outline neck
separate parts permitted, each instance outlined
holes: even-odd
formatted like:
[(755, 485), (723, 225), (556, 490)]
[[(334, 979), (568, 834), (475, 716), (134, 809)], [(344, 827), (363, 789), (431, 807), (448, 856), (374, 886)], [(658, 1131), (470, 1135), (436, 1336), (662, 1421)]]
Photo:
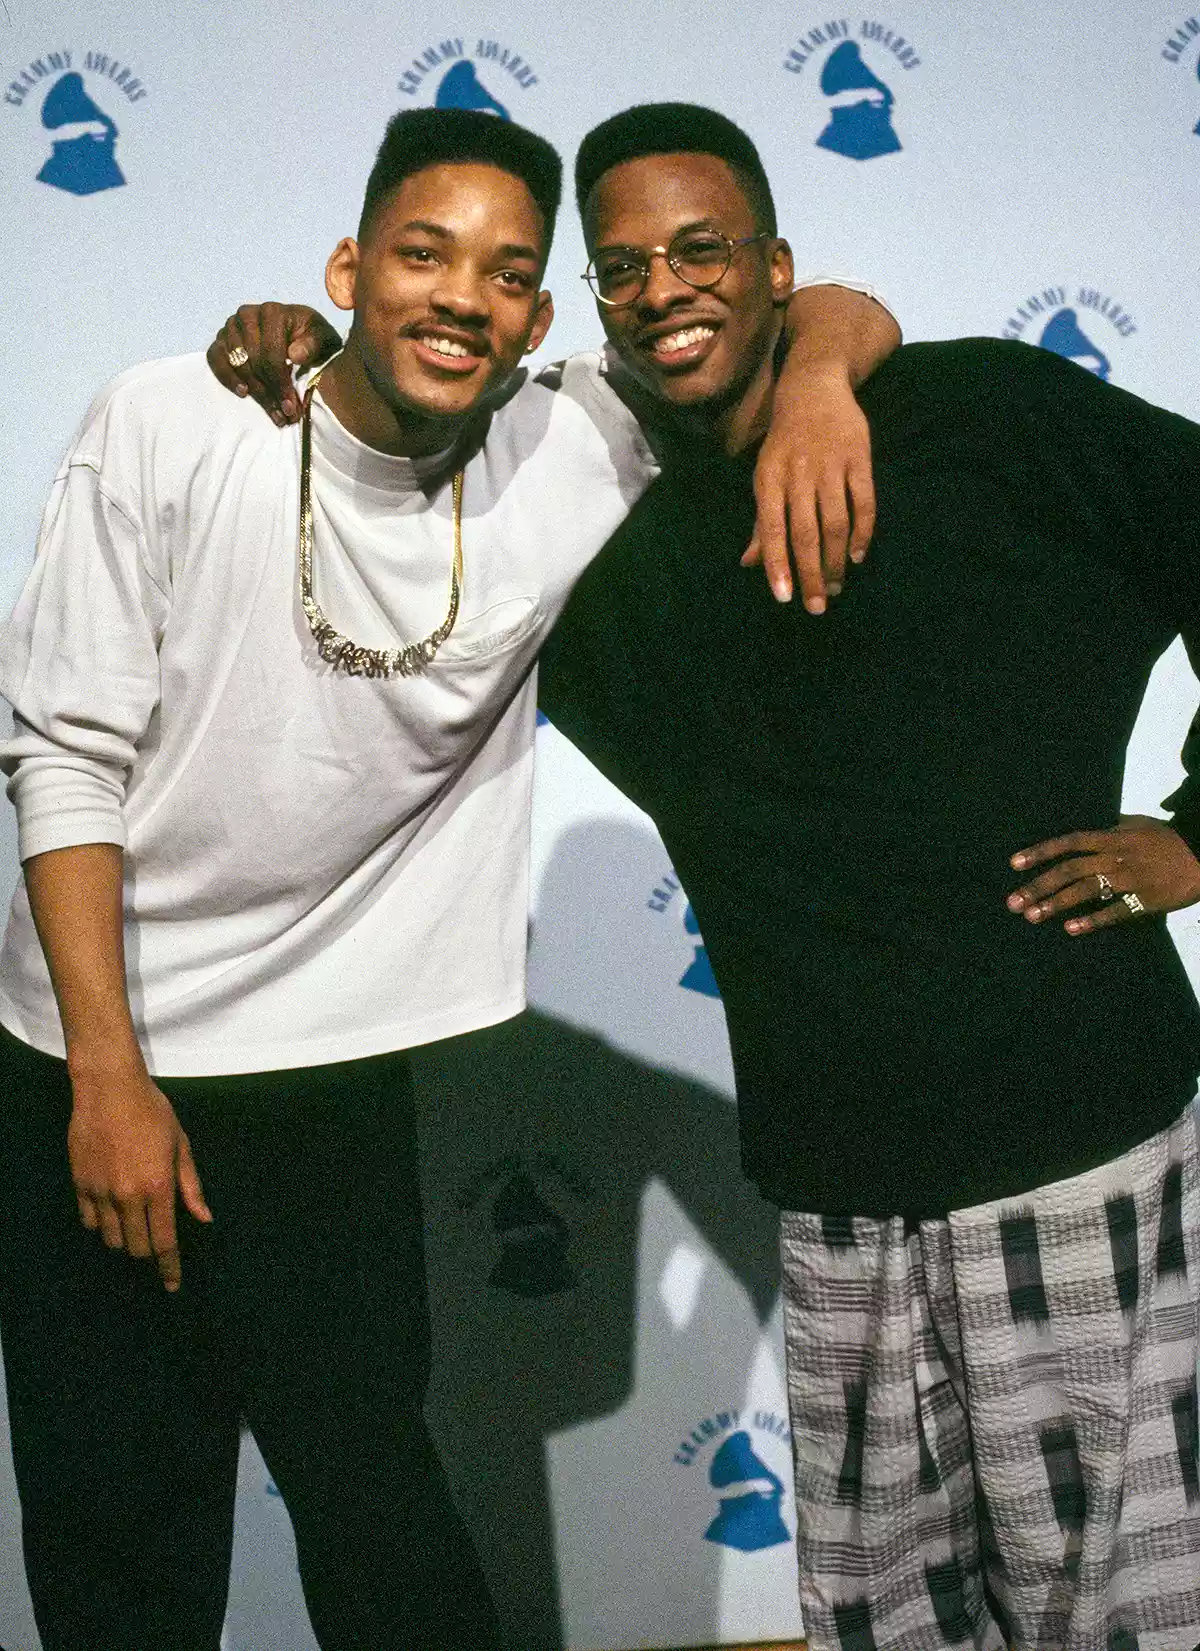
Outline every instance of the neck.
[(716, 440), (726, 452), (739, 452), (765, 436), (771, 423), (771, 411), (776, 393), (776, 359), (784, 321), (782, 314), (777, 314), (776, 324), (763, 339), (763, 350), (756, 365), (730, 401), (711, 412), (711, 427)]
[(760, 360), (749, 378), (738, 385), (721, 401), (698, 410), (709, 430), (712, 438), (726, 454), (735, 455), (764, 436), (771, 421), (776, 376), (775, 355), (782, 329), (782, 320), (767, 340)]
[(436, 418), (390, 403), (377, 389), (352, 331), (344, 349), (322, 374), (320, 384), (321, 395), (340, 423), (362, 442), (376, 450), (393, 456), (420, 457), (442, 452), (453, 444), (464, 422), (461, 417)]
[(713, 436), (724, 452), (730, 455), (736, 455), (765, 435), (770, 423), (773, 404), (774, 386), (773, 375), (768, 374), (767, 383), (756, 386), (756, 394), (751, 398), (743, 398), (732, 407), (718, 414), (709, 422)]

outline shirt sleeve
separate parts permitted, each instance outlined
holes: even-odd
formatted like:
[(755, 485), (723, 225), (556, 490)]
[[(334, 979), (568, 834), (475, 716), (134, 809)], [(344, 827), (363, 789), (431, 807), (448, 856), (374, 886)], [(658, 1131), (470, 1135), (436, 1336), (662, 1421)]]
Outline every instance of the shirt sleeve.
[(664, 505), (673, 493), (670, 473), (657, 479), (579, 579), (540, 654), (538, 668), (538, 704), (551, 723), (633, 801), (646, 808), (641, 782), (649, 732), (657, 723), (653, 682), (661, 677), (659, 609), (660, 582), (647, 576), (646, 544), (661, 530)]
[(897, 324), (901, 325), (898, 315), (881, 291), (873, 285), (855, 278), (838, 275), (815, 274), (798, 278), (795, 283), (795, 289), (817, 286), (836, 286), (865, 295), (884, 308)]
[(118, 499), (104, 477), (102, 459), (93, 448), (72, 455), (56, 479), (43, 520), (34, 566), (9, 621), (0, 629), (0, 691), (13, 707), (13, 736), (0, 744), (0, 768), (8, 777), (8, 794), (17, 811), (21, 861), (50, 850), (90, 842), (125, 843), (123, 804), (129, 773), (160, 696), (158, 645), (169, 609), (165, 591), (149, 570), (141, 526), (129, 505)]
[[(1183, 747), (1182, 759), (1186, 777), (1182, 784), (1164, 801), (1163, 806), (1170, 814), (1172, 826), (1184, 840), (1195, 856), (1200, 860), (1200, 709), (1193, 720)], [(1200, 658), (1194, 650), (1188, 649), (1194, 671), (1200, 677)]]

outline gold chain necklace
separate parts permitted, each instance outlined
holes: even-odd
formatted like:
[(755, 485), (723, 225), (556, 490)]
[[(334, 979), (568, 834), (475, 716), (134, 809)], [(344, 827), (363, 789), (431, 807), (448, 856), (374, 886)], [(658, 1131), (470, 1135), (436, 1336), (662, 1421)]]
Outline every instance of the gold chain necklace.
[(336, 631), (313, 595), (312, 568), (313, 524), (311, 502), (311, 406), (319, 372), (312, 377), (305, 393), (302, 410), (298, 539), (300, 574), (300, 596), (305, 615), (321, 658), (346, 674), (371, 678), (418, 675), (432, 663), (439, 648), (452, 631), (458, 615), (463, 577), (461, 522), (464, 473), (461, 469), (454, 474), (452, 488), (454, 547), (448, 612), (442, 623), (422, 641), (395, 648), (381, 649), (359, 645)]

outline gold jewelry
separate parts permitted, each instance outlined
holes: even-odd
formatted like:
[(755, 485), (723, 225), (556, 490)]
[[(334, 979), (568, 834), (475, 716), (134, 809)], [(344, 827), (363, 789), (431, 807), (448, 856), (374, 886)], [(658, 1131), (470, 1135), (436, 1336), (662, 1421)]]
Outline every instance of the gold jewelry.
[(1121, 898), (1128, 908), (1131, 914), (1136, 915), (1145, 912), (1145, 905), (1136, 893), (1131, 891), (1122, 895)]
[(247, 364), (249, 360), (249, 355), (246, 349), (239, 345), (228, 352), (227, 360), (232, 368), (239, 369)]
[(302, 410), (298, 539), (301, 601), (307, 621), (322, 659), (349, 675), (372, 678), (417, 675), (432, 663), (439, 648), (452, 631), (458, 615), (463, 577), (461, 522), (464, 473), (461, 469), (454, 474), (452, 486), (454, 547), (448, 612), (441, 624), (422, 641), (388, 649), (371, 648), (356, 643), (339, 633), (328, 619), (313, 595), (312, 568), (313, 524), (311, 502), (311, 404), (319, 373), (311, 378), (304, 397)]
[(1096, 873), (1099, 889), (1099, 900), (1106, 903), (1114, 898), (1114, 891), (1110, 880), (1104, 873)]

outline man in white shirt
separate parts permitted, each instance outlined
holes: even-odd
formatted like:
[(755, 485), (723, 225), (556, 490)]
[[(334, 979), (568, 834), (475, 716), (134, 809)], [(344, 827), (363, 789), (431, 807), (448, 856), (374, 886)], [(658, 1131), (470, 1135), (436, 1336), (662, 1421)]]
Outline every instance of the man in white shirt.
[(560, 190), (558, 157), (537, 137), (478, 113), (416, 110), (393, 121), (371, 176), (357, 239), (339, 242), (326, 271), (331, 297), (355, 315), (349, 343), (309, 398), (304, 442), (219, 391), (198, 357), (137, 367), (101, 393), (55, 482), (32, 575), (1, 640), (0, 690), (15, 706), (14, 736), (0, 751), (18, 814), (24, 870), (0, 960), (0, 1051), (9, 1103), (0, 1119), (0, 1314), (28, 1575), (44, 1651), (217, 1651), (227, 1586), (240, 1419), (250, 1424), (292, 1516), (306, 1601), (321, 1646), (374, 1651), (496, 1646), (500, 1633), (469, 1538), (454, 1510), (421, 1417), (428, 1339), (407, 1065), (401, 1050), (508, 1016), (522, 1004), (533, 657), (577, 574), (655, 472), (642, 432), (587, 357), (546, 382), (507, 386), (523, 351), (540, 341), (552, 313), (541, 279)]

